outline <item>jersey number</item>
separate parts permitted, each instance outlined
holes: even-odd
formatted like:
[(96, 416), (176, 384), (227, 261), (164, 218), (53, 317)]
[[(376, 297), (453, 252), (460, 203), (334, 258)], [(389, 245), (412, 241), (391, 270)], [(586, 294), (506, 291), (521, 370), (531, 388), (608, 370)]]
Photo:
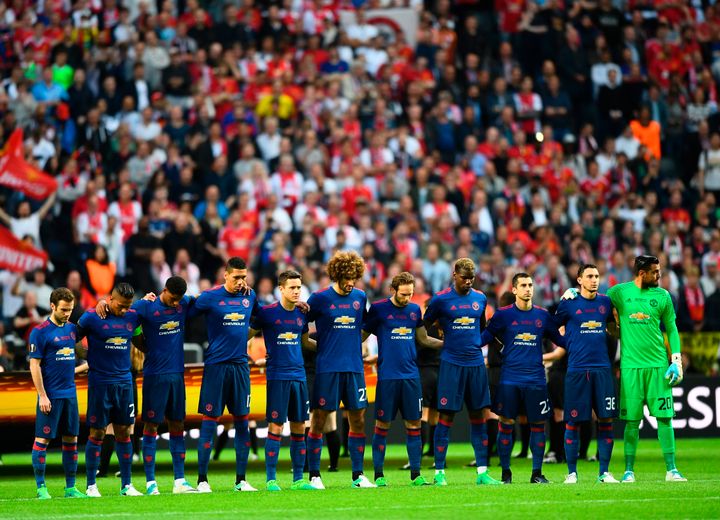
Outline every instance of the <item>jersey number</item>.
[(539, 405), (542, 406), (541, 413), (542, 415), (549, 413), (550, 409), (550, 407), (549, 400), (544, 400), (539, 402)]
[(660, 397), (659, 399), (658, 397), (659, 406), (659, 410), (671, 410), (672, 406), (672, 398), (670, 397)]
[(359, 389), (358, 390), (360, 395), (359, 400), (361, 402), (363, 402), (367, 400), (366, 397), (366, 388), (361, 388)]
[(606, 406), (606, 410), (610, 411), (615, 410), (616, 404), (616, 398), (614, 397), (607, 397), (605, 398)]
[(129, 404), (129, 409), (130, 411), (129, 416), (130, 418), (134, 418), (135, 416), (135, 404), (133, 403), (131, 404)]

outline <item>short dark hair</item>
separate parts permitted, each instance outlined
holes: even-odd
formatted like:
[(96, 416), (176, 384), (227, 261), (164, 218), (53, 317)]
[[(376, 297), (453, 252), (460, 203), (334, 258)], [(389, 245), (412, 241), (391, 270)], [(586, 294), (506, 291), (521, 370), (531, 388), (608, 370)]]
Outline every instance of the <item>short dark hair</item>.
[(236, 269), (241, 270), (247, 269), (247, 265), (244, 259), (237, 257), (231, 257), (227, 262), (226, 267), (226, 271), (229, 272)]
[(75, 297), (72, 291), (65, 287), (60, 287), (55, 289), (51, 292), (50, 299), (50, 303), (57, 306), (60, 301), (70, 302), (71, 303), (75, 301)]
[(135, 292), (134, 288), (130, 284), (125, 282), (121, 282), (114, 287), (112, 292), (123, 298), (130, 299), (134, 298)]
[(415, 278), (411, 273), (407, 272), (402, 272), (395, 276), (394, 276), (390, 284), (393, 289), (397, 291), (400, 285), (415, 285)]
[(178, 276), (172, 276), (166, 281), (165, 285), (165, 289), (170, 293), (176, 296), (181, 296), (185, 294), (187, 290), (187, 283), (182, 277)]
[(594, 264), (587, 263), (581, 265), (578, 270), (577, 276), (579, 279), (583, 275), (585, 270), (590, 269), (598, 269), (596, 265)]
[(285, 270), (278, 275), (277, 281), (279, 286), (284, 286), (288, 280), (297, 279), (302, 280), (302, 275), (298, 271), (292, 270)]
[(633, 267), (633, 271), (636, 276), (642, 271), (647, 271), (651, 265), (659, 264), (659, 260), (656, 256), (648, 255), (640, 255), (635, 258)]
[(500, 296), (499, 300), (499, 304), (502, 308), (503, 307), (513, 304), (515, 300), (515, 297), (512, 292), (508, 291), (506, 291)]
[(517, 287), (517, 286), (519, 279), (524, 278), (530, 278), (532, 279), (531, 275), (525, 272), (519, 272), (514, 275), (512, 279), (512, 287)]

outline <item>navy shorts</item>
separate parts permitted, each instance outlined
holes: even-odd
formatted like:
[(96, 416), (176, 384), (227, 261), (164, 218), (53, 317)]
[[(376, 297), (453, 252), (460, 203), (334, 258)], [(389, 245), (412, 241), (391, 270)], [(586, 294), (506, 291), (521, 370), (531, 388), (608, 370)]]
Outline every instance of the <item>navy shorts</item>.
[(223, 412), (226, 406), (229, 413), (235, 416), (249, 415), (250, 405), (250, 388), (249, 366), (244, 363), (224, 363), (213, 365), (205, 365), (198, 407), (198, 413), (211, 417), (221, 417)]
[(266, 398), (266, 419), (268, 423), (284, 424), (286, 420), (293, 422), (304, 422), (309, 419), (309, 400), (306, 382), (299, 380), (268, 380), (266, 386), (267, 391)]
[(89, 427), (103, 429), (109, 424), (130, 425), (135, 423), (136, 414), (132, 382), (90, 386), (88, 390), (88, 400), (86, 422)]
[(79, 416), (77, 398), (66, 398), (50, 399), (51, 405), (51, 410), (49, 414), (45, 414), (41, 412), (38, 404), (36, 411), (35, 436), (40, 438), (49, 439), (53, 439), (59, 434), (63, 436), (78, 436), (79, 430)]
[(548, 392), (547, 385), (525, 385), (499, 384), (492, 410), (497, 415), (510, 419), (514, 419), (524, 410), (529, 422), (533, 423), (546, 421), (550, 416), (552, 407)]
[(437, 409), (438, 403), (438, 382), (439, 366), (425, 366), (420, 368), (420, 377), (422, 385), (422, 392), (423, 406), (432, 409)]
[(331, 372), (329, 373), (316, 373), (313, 388), (312, 410), (317, 409), (332, 411), (338, 410), (341, 400), (346, 410), (355, 410), (367, 408), (367, 391), (364, 377), (364, 373), (344, 372)]
[(618, 417), (618, 402), (614, 379), (611, 368), (568, 372), (566, 377), (565, 392), (564, 420), (580, 422), (592, 420), (592, 410), (594, 410), (598, 418), (602, 419)]
[(144, 376), (142, 390), (142, 417), (144, 422), (159, 424), (166, 418), (171, 421), (184, 421), (186, 412), (186, 397), (184, 379), (184, 373), (162, 374)]
[(438, 410), (456, 412), (462, 410), (463, 401), (470, 411), (480, 410), (490, 406), (490, 400), (487, 373), (484, 365), (472, 366), (462, 366), (441, 360), (438, 379)]
[(404, 420), (409, 421), (416, 421), (420, 419), (422, 415), (423, 400), (422, 395), (422, 386), (419, 378), (413, 379), (403, 379), (381, 380), (377, 382), (375, 403), (376, 419), (385, 422), (391, 422), (395, 417), (399, 409)]

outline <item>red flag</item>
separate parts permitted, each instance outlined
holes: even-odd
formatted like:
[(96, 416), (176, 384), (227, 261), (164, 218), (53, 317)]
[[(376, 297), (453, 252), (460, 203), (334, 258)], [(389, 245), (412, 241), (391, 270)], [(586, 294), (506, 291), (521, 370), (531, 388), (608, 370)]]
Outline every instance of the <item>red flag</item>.
[(29, 197), (38, 200), (46, 199), (57, 190), (57, 182), (54, 178), (35, 167), (26, 161), (23, 156), (23, 136), (22, 129), (16, 129), (9, 138), (0, 157), (0, 184), (23, 192)]
[(10, 270), (15, 272), (24, 273), (38, 268), (42, 268), (46, 265), (47, 259), (46, 253), (26, 244), (13, 235), (11, 231), (0, 225), (0, 268)]

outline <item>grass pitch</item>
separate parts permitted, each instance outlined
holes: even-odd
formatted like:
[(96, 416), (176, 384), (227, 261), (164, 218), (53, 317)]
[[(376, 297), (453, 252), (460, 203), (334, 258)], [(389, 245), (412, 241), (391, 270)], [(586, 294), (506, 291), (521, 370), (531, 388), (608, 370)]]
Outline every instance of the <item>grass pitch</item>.
[[(688, 479), (689, 483), (668, 483), (664, 482), (665, 470), (657, 440), (641, 440), (635, 469), (638, 480), (636, 484), (600, 485), (595, 483), (597, 464), (581, 461), (579, 465), (580, 483), (574, 486), (562, 485), (567, 467), (557, 464), (545, 464), (544, 473), (554, 484), (541, 486), (529, 484), (530, 460), (513, 459), (514, 483), (510, 486), (475, 486), (475, 470), (463, 466), (473, 457), (470, 445), (450, 444), (446, 487), (410, 488), (408, 472), (397, 469), (406, 461), (404, 445), (388, 446), (385, 473), (390, 485), (387, 489), (350, 489), (349, 459), (341, 459), (340, 473), (322, 473), (327, 491), (295, 492), (289, 490), (291, 478), (287, 440), (283, 442), (278, 477), (282, 493), (264, 492), (264, 466), (262, 459), (249, 463), (248, 480), (261, 491), (254, 493), (234, 493), (234, 452), (231, 445), (224, 451), (221, 460), (210, 465), (209, 479), (214, 491), (211, 495), (172, 495), (172, 470), (167, 449), (159, 449), (157, 474), (161, 496), (131, 498), (118, 496), (120, 481), (114, 477), (97, 480), (103, 499), (74, 500), (61, 498), (64, 484), (59, 451), (54, 445), (48, 453), (48, 489), (55, 499), (47, 501), (37, 501), (29, 453), (3, 456), (4, 466), (0, 467), (0, 518), (89, 519), (142, 517), (158, 520), (166, 518), (217, 518), (244, 516), (295, 518), (436, 518), (494, 516), (545, 518), (720, 518), (720, 441), (715, 439), (677, 441), (679, 468)], [(610, 470), (619, 478), (623, 471), (622, 442), (617, 442)], [(144, 474), (140, 462), (132, 465), (136, 489), (144, 490)], [(188, 481), (195, 483), (196, 455), (191, 450), (188, 454)], [(83, 456), (81, 452), (77, 487), (84, 490)], [(372, 478), (370, 446), (368, 442), (366, 454), (366, 473)], [(423, 458), (424, 474), (432, 478), (431, 459)], [(496, 457), (492, 459), (491, 475), (500, 478)]]

